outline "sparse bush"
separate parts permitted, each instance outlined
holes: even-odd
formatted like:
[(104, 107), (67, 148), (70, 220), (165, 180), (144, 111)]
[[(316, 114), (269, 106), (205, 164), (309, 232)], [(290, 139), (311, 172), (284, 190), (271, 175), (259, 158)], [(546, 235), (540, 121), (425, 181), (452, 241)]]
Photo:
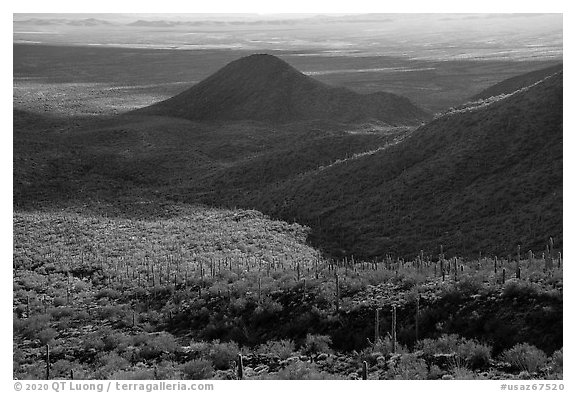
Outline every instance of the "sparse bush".
[(491, 347), (480, 343), (475, 340), (471, 340), (463, 338), (457, 335), (452, 334), (450, 335), (443, 335), (437, 339), (424, 339), (418, 343), (417, 348), (423, 351), (426, 357), (431, 357), (436, 354), (454, 354), (459, 362), (463, 363), (468, 366), (474, 368), (488, 367), (491, 357)]
[(483, 379), (477, 374), (476, 374), (471, 370), (465, 366), (461, 365), (462, 366), (457, 366), (453, 368), (452, 367), (451, 373), (453, 376), (455, 380), (472, 380)]
[(111, 306), (104, 306), (100, 307), (96, 310), (97, 318), (104, 320), (114, 321), (122, 319), (126, 314), (126, 312), (122, 306), (115, 306), (109, 305)]
[(440, 368), (440, 367), (434, 364), (432, 365), (430, 365), (427, 379), (433, 380), (440, 379), (444, 373)]
[(50, 344), (58, 334), (58, 333), (55, 329), (51, 328), (47, 328), (42, 330), (38, 333), (38, 338), (41, 344), (43, 345)]
[(199, 380), (204, 379), (209, 379), (213, 377), (214, 373), (214, 369), (211, 362), (209, 360), (201, 359), (194, 359), (182, 365), (182, 370), (185, 379)]
[(436, 354), (440, 354), (455, 353), (457, 348), (461, 341), (461, 338), (457, 335), (453, 334), (447, 335), (446, 334), (436, 339), (424, 339), (418, 342), (417, 347), (418, 349), (423, 351), (426, 356), (432, 356)]
[(295, 350), (295, 343), (291, 340), (282, 340), (278, 341), (269, 341), (259, 346), (256, 351), (258, 354), (269, 355), (273, 355), (277, 356), (282, 360), (286, 359), (291, 356)]
[(60, 359), (53, 363), (52, 363), (50, 368), (51, 378), (55, 379), (62, 378), (70, 378), (70, 370), (74, 370), (75, 374), (78, 366), (79, 365), (64, 359)]
[(306, 355), (313, 355), (321, 353), (331, 353), (332, 351), (330, 348), (332, 341), (330, 337), (325, 335), (317, 335), (307, 334), (305, 342), (302, 349), (302, 353)]
[(480, 343), (475, 340), (469, 340), (454, 334), (446, 334), (436, 339), (424, 339), (418, 343), (417, 348), (423, 351), (425, 356), (430, 357), (437, 354), (455, 354), (459, 362), (463, 362), (468, 366), (474, 368), (480, 368), (488, 366), (490, 359), (490, 355), (492, 351), (491, 347)]
[(206, 342), (202, 341), (197, 342), (193, 340), (192, 340), (189, 345), (189, 351), (195, 356), (199, 357), (201, 356), (208, 355), (210, 348), (210, 344)]
[[(385, 336), (378, 339), (373, 345), (371, 349), (372, 352), (381, 353), (385, 356), (392, 353), (393, 347), (392, 338), (388, 335)], [(406, 353), (409, 351), (399, 343), (397, 343), (396, 348), (396, 353)]]
[(475, 340), (468, 340), (464, 339), (458, 347), (456, 352), (458, 357), (464, 361), (466, 365), (474, 369), (479, 368), (484, 368), (488, 366), (490, 362), (491, 356), (491, 347), (480, 343)]
[(550, 371), (558, 377), (554, 379), (562, 379), (563, 373), (563, 349), (554, 352), (551, 357), (550, 362)]
[(120, 332), (109, 331), (104, 334), (102, 338), (104, 345), (104, 350), (108, 351), (115, 350), (119, 353), (123, 352), (128, 346), (130, 342), (130, 338), (122, 333)]
[(115, 352), (109, 352), (111, 353), (99, 354), (96, 358), (96, 362), (97, 368), (95, 373), (95, 377), (99, 379), (106, 379), (112, 374), (118, 371), (125, 370), (130, 367), (130, 363), (124, 358), (120, 356)]
[(145, 369), (143, 370), (122, 371), (118, 371), (111, 375), (109, 379), (118, 380), (154, 380), (156, 376), (154, 370)]
[(53, 318), (58, 319), (67, 317), (71, 317), (75, 315), (75, 311), (72, 307), (68, 307), (58, 306), (60, 307), (56, 307), (50, 308), (49, 307), (48, 312)]
[(264, 375), (262, 379), (296, 380), (315, 380), (338, 379), (338, 377), (327, 373), (320, 372), (315, 364), (298, 361), (290, 364), (280, 371), (275, 375)]
[(548, 359), (543, 351), (533, 346), (526, 343), (516, 344), (514, 347), (503, 352), (501, 359), (509, 363), (517, 369), (529, 372), (536, 372), (545, 367)]
[(208, 354), (208, 357), (212, 362), (216, 370), (224, 370), (230, 368), (231, 363), (236, 359), (238, 354), (240, 350), (237, 344), (233, 342), (228, 342), (222, 343), (218, 340), (213, 340), (210, 350)]
[(463, 275), (455, 285), (455, 288), (465, 296), (468, 296), (480, 293), (484, 288), (484, 284), (481, 277), (477, 276)]
[(428, 374), (428, 369), (425, 361), (412, 354), (402, 354), (396, 362), (392, 362), (389, 369), (387, 370), (386, 375), (387, 379), (408, 380), (423, 380), (427, 378)]
[(106, 298), (111, 299), (118, 299), (121, 297), (121, 293), (117, 290), (109, 288), (103, 288), (96, 293), (95, 296), (96, 299)]
[(165, 332), (160, 333), (162, 334), (155, 335), (148, 338), (143, 344), (139, 350), (138, 356), (145, 360), (155, 359), (159, 357), (173, 354), (177, 350), (179, 346), (176, 341), (174, 337), (170, 334)]
[(84, 350), (92, 350), (96, 352), (102, 351), (104, 349), (105, 345), (102, 339), (100, 334), (97, 332), (88, 335), (83, 339), (82, 344)]
[(530, 297), (537, 296), (541, 291), (538, 285), (530, 282), (517, 280), (511, 280), (507, 281), (502, 291), (503, 296), (509, 298), (520, 297), (518, 298), (526, 297)]
[(45, 314), (39, 314), (26, 319), (13, 318), (14, 333), (19, 334), (29, 339), (34, 339), (40, 331), (49, 327), (50, 316)]

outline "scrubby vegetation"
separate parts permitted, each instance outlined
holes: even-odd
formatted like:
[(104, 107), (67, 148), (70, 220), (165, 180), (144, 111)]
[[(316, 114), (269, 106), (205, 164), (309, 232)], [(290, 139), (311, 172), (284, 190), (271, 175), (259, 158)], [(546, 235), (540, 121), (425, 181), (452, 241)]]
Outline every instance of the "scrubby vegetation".
[(231, 211), (174, 205), (170, 217), (152, 220), (104, 216), (97, 208), (82, 208), (14, 214), (14, 376), (18, 378), (46, 378), (46, 350), (49, 349), (50, 378), (73, 378), (166, 379), (238, 378), (238, 354), (243, 355), (243, 378), (321, 379), (326, 378), (362, 378), (362, 361), (367, 363), (366, 378), (409, 379), (500, 378), (554, 378), (562, 374), (562, 279), (560, 254), (548, 252), (543, 261), (528, 253), (516, 261), (483, 257), (473, 260), (423, 254), (411, 261), (389, 258), (368, 261), (327, 259), (305, 244), (307, 228), (270, 220), (255, 211)]

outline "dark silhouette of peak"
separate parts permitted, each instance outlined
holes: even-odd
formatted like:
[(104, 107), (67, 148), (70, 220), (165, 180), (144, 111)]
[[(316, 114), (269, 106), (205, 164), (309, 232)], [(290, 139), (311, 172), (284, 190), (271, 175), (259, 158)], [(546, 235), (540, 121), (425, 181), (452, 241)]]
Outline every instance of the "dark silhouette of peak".
[(343, 122), (378, 120), (392, 125), (403, 124), (418, 124), (429, 118), (429, 114), (413, 105), (408, 99), (390, 93), (360, 94), (344, 88), (331, 87), (303, 74), (283, 60), (269, 54), (255, 54), (233, 61), (209, 77), (179, 95), (137, 111), (138, 113), (180, 117), (193, 120), (252, 120), (283, 123), (295, 121), (325, 119)]
[(291, 70), (295, 72), (299, 72), (283, 60), (273, 55), (267, 54), (254, 54), (239, 59), (229, 63), (227, 67), (262, 67), (261, 70), (266, 71), (276, 69), (280, 69)]

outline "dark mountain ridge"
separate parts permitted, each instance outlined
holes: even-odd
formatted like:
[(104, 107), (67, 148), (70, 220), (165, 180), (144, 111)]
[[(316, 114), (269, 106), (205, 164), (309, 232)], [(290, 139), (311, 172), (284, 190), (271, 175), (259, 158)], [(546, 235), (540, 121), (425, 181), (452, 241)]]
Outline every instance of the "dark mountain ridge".
[(376, 120), (393, 125), (416, 125), (430, 118), (429, 114), (413, 105), (408, 99), (394, 94), (381, 92), (363, 95), (344, 88), (331, 87), (303, 74), (282, 60), (274, 56), (265, 54), (258, 54), (245, 57), (232, 62), (193, 87), (169, 99), (136, 111), (135, 113), (180, 117), (192, 120), (253, 120), (280, 123), (321, 119), (337, 121), (346, 123), (372, 120)]
[(555, 65), (507, 79), (492, 86), (486, 89), (472, 97), (471, 100), (480, 100), (504, 94), (508, 94), (531, 85), (540, 81), (545, 78), (563, 70), (563, 63)]
[(281, 185), (254, 197), (247, 204), (258, 207), (267, 213), (287, 219), (294, 219), (313, 227), (313, 237), (316, 244), (332, 252), (370, 257), (391, 253), (404, 256), (417, 254), (421, 249), (434, 253), (442, 243), (446, 250), (474, 255), (478, 252), (504, 254), (513, 253), (517, 244), (524, 250), (542, 251), (549, 236), (554, 237), (560, 246), (562, 242), (562, 110), (563, 104), (562, 71), (525, 90), (484, 107), (439, 118), (418, 129), (402, 142), (387, 149), (354, 159)]

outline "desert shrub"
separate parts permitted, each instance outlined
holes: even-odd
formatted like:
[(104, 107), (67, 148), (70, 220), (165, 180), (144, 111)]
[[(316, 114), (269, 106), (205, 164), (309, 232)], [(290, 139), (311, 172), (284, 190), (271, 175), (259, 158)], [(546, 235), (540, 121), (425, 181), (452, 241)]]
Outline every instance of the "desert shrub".
[[(392, 339), (388, 334), (384, 337), (379, 338), (373, 345), (372, 351), (381, 353), (385, 355), (392, 353), (393, 349), (393, 344)], [(396, 349), (396, 353), (406, 353), (409, 351), (403, 346), (397, 342)]]
[(130, 343), (130, 338), (123, 333), (119, 332), (110, 331), (103, 335), (102, 340), (104, 344), (104, 350), (108, 351), (115, 350), (119, 353), (124, 351)]
[(39, 332), (38, 333), (37, 337), (42, 345), (45, 345), (51, 343), (58, 334), (56, 330), (52, 328), (47, 328), (45, 329), (44, 329)]
[(552, 371), (560, 371), (560, 373), (563, 369), (563, 349), (561, 349), (554, 352), (551, 357), (551, 361)]
[(18, 334), (30, 339), (33, 339), (37, 337), (38, 332), (49, 327), (50, 316), (45, 314), (39, 314), (26, 319), (13, 318), (13, 323), (14, 333)]
[(55, 297), (53, 301), (53, 305), (56, 307), (60, 307), (66, 305), (66, 299), (62, 297)]
[(455, 380), (470, 380), (483, 379), (478, 375), (473, 372), (473, 371), (466, 367), (461, 365), (462, 366), (457, 366), (453, 368), (452, 367), (451, 373), (453, 376)]
[(464, 339), (457, 348), (456, 352), (458, 357), (464, 361), (469, 367), (473, 368), (483, 368), (489, 366), (490, 361), (491, 357), (491, 347), (480, 343), (475, 340), (466, 340)]
[(262, 304), (256, 308), (255, 313), (261, 312), (259, 313), (275, 314), (279, 313), (283, 311), (283, 306), (279, 303), (269, 298), (265, 298), (262, 302)]
[(214, 369), (212, 365), (211, 361), (204, 359), (193, 359), (183, 365), (181, 369), (185, 379), (198, 380), (205, 379), (209, 379), (213, 377), (214, 373)]
[(58, 319), (66, 317), (70, 317), (74, 316), (75, 312), (74, 308), (69, 307), (65, 307), (59, 306), (61, 307), (54, 307), (47, 310), (48, 312), (53, 318)]
[(502, 291), (502, 293), (505, 298), (524, 297), (530, 297), (537, 296), (541, 291), (538, 285), (527, 281), (511, 280), (507, 281)]
[(70, 370), (73, 370), (75, 365), (68, 360), (60, 359), (50, 365), (50, 374), (51, 378), (55, 379), (62, 378), (70, 378)]
[(224, 370), (230, 368), (231, 363), (236, 360), (237, 357), (240, 352), (238, 345), (234, 342), (228, 342), (222, 343), (218, 340), (214, 340), (211, 345), (208, 355), (208, 357), (212, 362), (214, 366), (217, 370)]
[(179, 347), (175, 339), (171, 334), (164, 332), (160, 334), (147, 337), (149, 338), (142, 344), (137, 356), (145, 360), (155, 359), (156, 358), (174, 353)]
[(432, 364), (434, 365), (430, 365), (428, 373), (427, 379), (432, 380), (440, 379), (444, 373), (440, 368), (438, 365)]
[(105, 298), (112, 299), (119, 299), (121, 296), (121, 292), (117, 290), (110, 288), (102, 288), (93, 296), (97, 299)]
[(106, 379), (112, 374), (120, 370), (125, 370), (130, 367), (130, 363), (124, 358), (120, 356), (115, 352), (111, 352), (109, 353), (99, 354), (96, 359), (96, 367), (95, 377), (98, 379)]
[(156, 364), (155, 373), (156, 379), (163, 380), (167, 380), (182, 379), (181, 368), (172, 361), (163, 360)]
[(193, 356), (198, 357), (208, 355), (210, 348), (210, 344), (206, 342), (202, 341), (197, 342), (193, 340), (192, 340), (189, 345), (189, 350), (192, 354)]
[(273, 341), (271, 340), (259, 346), (256, 351), (258, 354), (269, 355), (273, 355), (277, 356), (281, 359), (286, 359), (291, 356), (295, 350), (295, 343), (291, 340), (285, 340)]
[(302, 353), (306, 355), (312, 355), (322, 353), (331, 353), (330, 345), (333, 343), (330, 337), (326, 335), (317, 335), (307, 334), (306, 339), (302, 348)]
[(477, 294), (484, 289), (484, 284), (481, 277), (477, 276), (465, 275), (460, 278), (458, 282), (454, 284), (456, 290), (466, 296)]
[(449, 335), (443, 335), (437, 339), (424, 339), (418, 343), (417, 348), (423, 351), (425, 356), (430, 357), (436, 354), (455, 354), (458, 362), (464, 363), (466, 365), (473, 368), (480, 368), (488, 366), (491, 358), (491, 347), (480, 343), (478, 341), (466, 339), (454, 334)]
[(563, 348), (554, 352), (551, 357), (549, 365), (550, 369), (551, 377), (554, 379), (563, 379)]
[(154, 370), (145, 369), (143, 370), (119, 371), (118, 371), (111, 375), (109, 379), (118, 380), (155, 380), (155, 374)]
[(51, 378), (55, 379), (62, 378), (69, 379), (70, 377), (71, 371), (73, 371), (75, 379), (88, 379), (88, 374), (81, 364), (63, 359), (59, 359), (51, 365), (50, 372)]
[[(356, 360), (358, 361), (356, 365), (357, 367), (361, 367), (361, 362), (366, 361), (369, 365), (373, 365), (377, 363), (377, 358), (381, 356), (387, 356), (393, 352), (393, 346), (391, 338), (387, 334), (387, 336), (378, 339), (374, 344), (363, 349)], [(406, 348), (397, 343), (396, 353), (406, 353), (408, 352)]]
[(446, 334), (436, 339), (424, 339), (418, 342), (417, 347), (418, 349), (423, 351), (426, 356), (432, 356), (438, 354), (455, 353), (457, 348), (461, 341), (461, 339), (458, 335), (452, 334)]
[(406, 380), (423, 380), (427, 378), (428, 374), (428, 369), (425, 361), (412, 354), (402, 354), (400, 358), (396, 362), (392, 362), (386, 373), (387, 379)]
[(290, 364), (280, 371), (275, 375), (263, 375), (261, 379), (297, 380), (316, 380), (337, 379), (339, 377), (319, 371), (316, 364), (298, 361)]
[(82, 344), (83, 348), (88, 351), (91, 350), (98, 352), (103, 350), (105, 346), (104, 342), (103, 342), (101, 334), (99, 332), (96, 332), (89, 334), (83, 339)]
[(526, 343), (518, 344), (502, 353), (502, 360), (511, 364), (511, 365), (519, 370), (530, 372), (534, 372), (538, 371), (546, 365), (548, 359), (543, 351), (533, 346)]
[(105, 320), (115, 321), (123, 318), (127, 314), (123, 307), (119, 306), (103, 306), (96, 309), (96, 318), (100, 319)]

